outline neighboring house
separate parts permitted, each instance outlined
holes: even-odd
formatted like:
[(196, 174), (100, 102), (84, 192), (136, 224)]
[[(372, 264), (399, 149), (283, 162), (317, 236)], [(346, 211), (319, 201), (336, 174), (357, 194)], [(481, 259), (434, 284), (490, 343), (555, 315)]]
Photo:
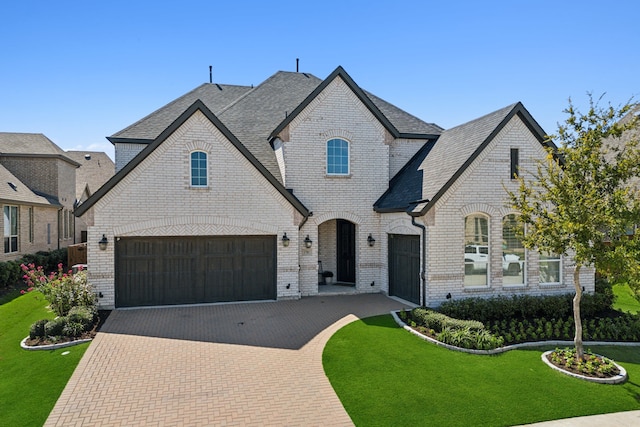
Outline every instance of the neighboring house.
[(57, 229), (58, 213), (61, 206), (35, 193), (26, 185), (3, 166), (0, 164), (0, 202), (3, 212), (3, 247), (0, 257), (0, 261), (16, 260), (25, 254), (49, 250), (55, 248), (57, 243)]
[[(109, 138), (116, 150), (116, 174), (75, 210), (88, 224), (88, 259), (90, 279), (100, 294), (101, 307), (115, 307), (274, 299), (293, 299), (320, 293), (319, 265), (349, 292), (384, 292), (419, 304), (436, 305), (449, 298), (571, 292), (572, 286), (569, 262), (550, 253), (543, 257), (522, 248), (516, 233), (515, 212), (505, 207), (506, 188), (515, 188), (513, 172), (532, 166), (535, 159), (544, 158), (544, 133), (520, 102), (448, 131), (411, 115), (361, 89), (340, 66), (323, 81), (307, 73), (278, 72), (256, 87), (204, 84)], [(594, 290), (593, 274), (585, 274), (585, 288)], [(474, 247), (474, 257), (465, 256), (469, 247)]]
[[(0, 187), (9, 186), (11, 191), (2, 191), (4, 216), (3, 234), (5, 245), (2, 259), (16, 259), (25, 254), (43, 250), (59, 249), (73, 243), (73, 235), (75, 191), (75, 169), (80, 165), (65, 155), (64, 151), (42, 134), (0, 132), (0, 164), (5, 171)], [(15, 192), (10, 182), (16, 186)]]
[[(115, 164), (107, 154), (103, 152), (87, 151), (66, 151), (64, 155), (81, 165), (75, 170), (76, 182), (75, 186), (76, 192), (76, 206), (87, 200), (92, 194), (112, 177), (115, 173)], [(82, 218), (76, 218), (75, 225), (75, 242), (80, 243), (87, 242), (87, 226), (85, 222)]]

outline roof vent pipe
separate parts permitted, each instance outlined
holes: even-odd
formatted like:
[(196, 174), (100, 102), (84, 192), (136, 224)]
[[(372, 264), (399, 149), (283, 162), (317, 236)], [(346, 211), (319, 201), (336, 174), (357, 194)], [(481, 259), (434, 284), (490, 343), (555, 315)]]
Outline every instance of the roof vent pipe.
[(209, 69), (210, 79), (210, 83), (212, 83), (212, 67), (210, 64)]
[(296, 72), (299, 72), (299, 58), (296, 58)]

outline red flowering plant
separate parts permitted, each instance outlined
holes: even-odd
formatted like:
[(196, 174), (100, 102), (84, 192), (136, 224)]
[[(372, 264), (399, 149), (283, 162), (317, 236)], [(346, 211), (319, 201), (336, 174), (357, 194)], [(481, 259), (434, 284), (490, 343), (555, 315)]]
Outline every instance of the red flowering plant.
[(71, 271), (63, 272), (63, 264), (58, 264), (58, 270), (47, 275), (41, 265), (37, 267), (33, 264), (22, 264), (21, 267), (24, 273), (23, 278), (28, 287), (27, 292), (34, 290), (41, 292), (49, 303), (52, 310), (59, 316), (66, 316), (72, 308), (78, 306), (95, 307), (97, 299), (96, 295), (90, 283), (88, 283), (86, 272), (80, 269), (76, 274)]

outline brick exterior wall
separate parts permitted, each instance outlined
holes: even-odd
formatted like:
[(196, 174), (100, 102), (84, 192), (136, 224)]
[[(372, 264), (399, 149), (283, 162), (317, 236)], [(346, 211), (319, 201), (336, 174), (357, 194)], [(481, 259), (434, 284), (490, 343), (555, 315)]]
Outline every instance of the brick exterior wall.
[(390, 144), (389, 163), (389, 175), (392, 179), (419, 150), (428, 140), (418, 140), (396, 139)]
[(122, 143), (115, 143), (115, 171), (116, 173), (120, 170), (136, 156), (140, 152), (148, 145), (146, 144)]
[[(63, 222), (59, 223), (58, 219), (43, 224), (38, 221), (35, 228), (39, 241), (46, 241), (46, 224), (51, 223), (51, 236), (52, 242), (48, 247), (55, 249), (64, 247), (74, 243), (75, 220), (72, 213), (74, 208), (76, 193), (75, 166), (62, 159), (54, 157), (17, 157), (9, 156), (1, 159), (3, 165), (13, 174), (32, 190), (56, 197), (62, 206), (60, 217)], [(64, 220), (66, 216), (67, 233), (64, 235)], [(44, 209), (57, 211), (57, 207)], [(24, 249), (23, 253), (30, 253)], [(52, 215), (48, 212), (47, 216)], [(60, 238), (58, 243), (58, 235)]]
[[(277, 294), (279, 299), (299, 298), (297, 249), (299, 245), (298, 225), (300, 218), (290, 204), (201, 113), (197, 112), (185, 124), (166, 140), (92, 208), (93, 224), (88, 231), (88, 267), (91, 282), (103, 296), (98, 303), (103, 307), (114, 307), (114, 240), (122, 236), (277, 235)], [(196, 149), (209, 153), (208, 188), (191, 188), (190, 183), (190, 153)], [(99, 251), (97, 243), (104, 233), (111, 243), (105, 251)], [(280, 240), (285, 231), (291, 240), (289, 247), (283, 247)]]
[[(519, 148), (520, 170), (535, 170), (535, 159), (545, 158), (546, 152), (517, 115), (504, 128), (432, 209), (423, 220), (427, 225), (427, 301), (429, 305), (437, 305), (444, 301), (449, 292), (455, 299), (469, 297), (484, 297), (500, 295), (527, 294), (535, 295), (567, 293), (573, 291), (572, 267), (568, 259), (563, 261), (563, 277), (561, 285), (545, 285), (539, 283), (539, 255), (533, 251), (527, 251), (526, 286), (503, 285), (502, 250), (502, 217), (515, 212), (506, 206), (507, 195), (503, 186), (511, 190), (517, 189), (517, 182), (510, 179), (510, 148)], [(482, 213), (489, 217), (490, 274), (488, 287), (465, 287), (463, 255), (464, 245), (464, 218), (471, 213)], [(587, 291), (594, 291), (594, 271), (584, 268), (581, 280)]]
[[(49, 251), (57, 248), (57, 223), (58, 207), (53, 207), (22, 205), (7, 203), (1, 205), (0, 209), (4, 212), (4, 206), (18, 206), (18, 252), (8, 253), (4, 253), (4, 221), (0, 231), (2, 238), (0, 241), (0, 261), (16, 260), (24, 255), (34, 253), (40, 251)], [(33, 240), (30, 242), (30, 228), (29, 209), (33, 209)], [(48, 241), (47, 226), (51, 227)]]
[[(381, 251), (379, 246), (369, 247), (366, 240), (370, 232), (377, 239), (380, 235), (380, 215), (373, 211), (372, 205), (388, 187), (389, 175), (389, 145), (385, 143), (387, 132), (377, 120), (341, 79), (337, 78), (292, 121), (288, 128), (288, 141), (282, 141), (282, 157), (286, 163), (285, 176), (286, 184), (314, 215), (305, 223), (300, 233), (302, 239), (308, 234), (314, 243), (310, 249), (300, 248), (300, 281), (302, 295), (315, 295), (318, 291), (318, 261), (322, 260), (324, 269), (336, 272), (335, 240), (336, 242), (335, 220), (339, 218), (345, 219), (355, 224), (356, 260), (356, 289), (360, 292), (380, 292)], [(329, 176), (326, 172), (326, 142), (333, 138), (341, 138), (349, 142), (350, 172), (348, 176)]]

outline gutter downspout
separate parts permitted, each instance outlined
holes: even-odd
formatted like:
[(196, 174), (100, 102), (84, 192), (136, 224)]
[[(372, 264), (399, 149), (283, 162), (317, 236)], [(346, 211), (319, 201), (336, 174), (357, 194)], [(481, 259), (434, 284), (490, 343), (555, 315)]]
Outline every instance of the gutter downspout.
[(422, 231), (422, 268), (421, 272), (422, 290), (422, 306), (426, 308), (426, 226), (422, 224), (417, 223), (414, 216), (411, 216), (412, 220), (412, 225), (421, 229)]

